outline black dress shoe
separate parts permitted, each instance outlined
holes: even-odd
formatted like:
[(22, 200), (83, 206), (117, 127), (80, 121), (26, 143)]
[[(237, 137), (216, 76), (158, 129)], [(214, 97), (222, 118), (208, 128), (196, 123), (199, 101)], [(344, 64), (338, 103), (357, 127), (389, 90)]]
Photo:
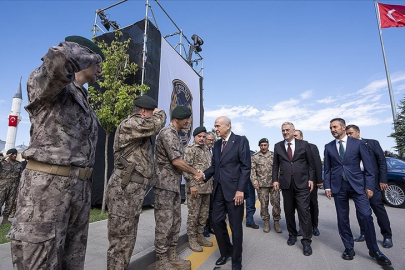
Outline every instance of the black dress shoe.
[(381, 245), (385, 248), (389, 248), (393, 247), (393, 245), (392, 238), (388, 238), (384, 237), (383, 244)]
[(289, 246), (295, 245), (296, 240), (297, 242), (297, 237), (295, 236), (289, 236), (289, 240), (288, 238), (287, 243)]
[(353, 260), (354, 256), (355, 256), (355, 252), (353, 248), (346, 248), (343, 253), (342, 256), (343, 259), (346, 260)]
[(209, 237), (210, 235), (208, 228), (209, 227), (204, 227), (203, 236), (205, 237)]
[(365, 235), (359, 235), (358, 237), (353, 240), (356, 242), (364, 242), (365, 240)]
[(251, 224), (246, 224), (246, 227), (249, 227), (253, 229), (259, 229), (259, 226), (257, 224), (253, 223)]
[(231, 257), (230, 253), (229, 255), (222, 257), (222, 256), (217, 260), (215, 264), (218, 265), (224, 265), (227, 261), (227, 259)]
[(300, 231), (299, 229), (297, 232), (297, 236), (302, 236), (301, 232)]
[(391, 265), (391, 261), (380, 251), (369, 251), (369, 255), (374, 258), (375, 258), (378, 264), (381, 265)]
[(320, 234), (320, 232), (318, 228), (316, 227), (314, 228), (313, 229), (313, 235), (315, 236), (319, 236)]
[(305, 256), (309, 256), (312, 255), (312, 250), (311, 246), (303, 246), (303, 253)]

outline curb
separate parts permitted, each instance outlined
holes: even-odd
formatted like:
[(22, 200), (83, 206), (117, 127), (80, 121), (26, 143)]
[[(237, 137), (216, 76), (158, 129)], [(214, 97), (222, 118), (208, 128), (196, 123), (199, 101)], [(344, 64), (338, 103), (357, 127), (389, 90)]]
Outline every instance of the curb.
[[(144, 269), (148, 269), (148, 267), (156, 262), (156, 255), (155, 248), (156, 247), (152, 246), (133, 256), (132, 257), (129, 265), (127, 269), (129, 270)], [(185, 230), (181, 232), (180, 233), (179, 238), (176, 250), (182, 249), (181, 250), (185, 247), (182, 246), (185, 245), (188, 241), (187, 231)]]

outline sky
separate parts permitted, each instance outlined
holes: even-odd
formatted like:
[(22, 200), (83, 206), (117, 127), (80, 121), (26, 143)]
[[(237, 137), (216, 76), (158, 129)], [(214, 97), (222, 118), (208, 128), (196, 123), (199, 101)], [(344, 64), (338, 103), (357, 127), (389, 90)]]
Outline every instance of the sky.
[[(286, 121), (294, 122), (295, 128), (303, 131), (304, 139), (317, 145), (322, 157), (324, 146), (333, 139), (329, 129), (329, 121), (336, 117), (344, 118), (347, 124), (355, 124), (360, 127), (362, 137), (377, 139), (384, 150), (395, 151), (395, 141), (388, 136), (393, 132), (392, 114), (373, 0), (329, 1), (233, 1), (229, 0), (203, 1), (187, 1), (159, 0), (161, 5), (189, 39), (195, 33), (204, 40), (201, 54), (204, 58), (204, 124), (208, 129), (212, 128), (217, 117), (224, 115), (232, 119), (232, 131), (248, 138), (252, 150), (259, 150), (258, 141), (264, 137), (269, 138), (270, 148), (282, 139), (281, 124)], [(68, 35), (81, 35), (91, 39), (96, 9), (101, 9), (118, 2), (109, 0), (99, 1), (10, 1), (0, 0), (2, 35), (0, 46), (0, 140), (6, 140), (8, 121), (13, 97), (22, 76), (23, 106), (27, 105), (26, 85), (29, 74), (41, 64), (41, 58), (51, 46), (56, 45)], [(382, 32), (396, 105), (404, 98), (405, 86), (405, 56), (403, 49), (405, 42), (405, 27), (383, 29)], [(145, 0), (130, 0), (104, 12), (122, 27), (137, 22), (145, 17)], [(153, 0), (149, 2), (162, 35), (173, 34), (177, 30)], [(22, 107), (22, 119), (19, 124), (16, 145), (29, 143), (29, 116)], [(405, 5), (405, 1), (386, 0), (384, 4)], [(169, 39), (175, 45), (178, 35)]]

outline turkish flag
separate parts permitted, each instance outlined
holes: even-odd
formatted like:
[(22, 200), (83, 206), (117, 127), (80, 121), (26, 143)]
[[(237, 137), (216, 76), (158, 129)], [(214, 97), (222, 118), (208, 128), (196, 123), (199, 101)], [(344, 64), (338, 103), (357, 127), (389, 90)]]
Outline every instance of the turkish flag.
[(16, 127), (18, 122), (17, 119), (18, 121), (18, 116), (14, 115), (9, 115), (9, 126), (14, 126)]
[(397, 5), (390, 5), (378, 3), (378, 7), (380, 16), (380, 28), (399, 27), (404, 27), (405, 25), (405, 6)]

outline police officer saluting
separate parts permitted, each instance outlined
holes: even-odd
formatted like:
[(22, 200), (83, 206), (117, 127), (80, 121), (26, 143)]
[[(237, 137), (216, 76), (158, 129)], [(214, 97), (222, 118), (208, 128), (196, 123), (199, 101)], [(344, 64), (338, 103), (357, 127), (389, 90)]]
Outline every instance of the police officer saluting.
[(22, 174), (16, 213), (12, 226), (7, 236), (11, 241), (12, 262), (17, 269), (72, 269), (79, 270), (84, 268), (91, 202), (91, 178), (95, 157), (98, 127), (98, 120), (88, 101), (88, 91), (82, 86), (87, 83), (94, 83), (101, 72), (100, 64), (105, 57), (98, 46), (88, 39), (78, 36), (69, 36), (57, 46), (51, 47), (42, 59), (42, 65), (32, 72), (28, 79), (27, 88), (29, 104), (25, 108), (28, 112), (31, 121), (30, 142), (29, 146), (21, 155), (29, 161)]

